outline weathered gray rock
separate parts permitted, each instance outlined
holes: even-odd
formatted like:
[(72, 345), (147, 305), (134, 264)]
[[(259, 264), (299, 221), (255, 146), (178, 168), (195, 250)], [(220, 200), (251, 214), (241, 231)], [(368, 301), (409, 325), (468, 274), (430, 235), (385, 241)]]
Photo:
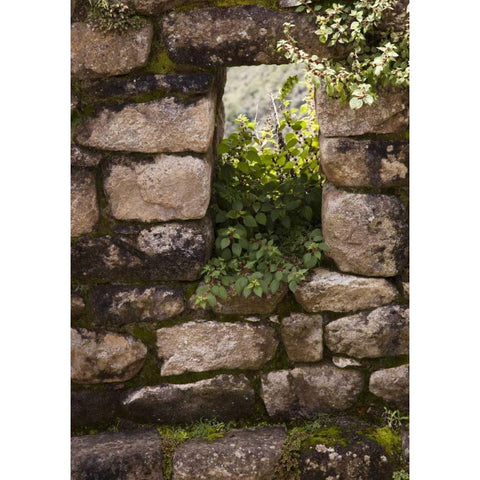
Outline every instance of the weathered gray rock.
[(247, 378), (243, 375), (220, 375), (213, 378), (186, 384), (162, 384), (155, 386), (143, 387), (129, 393), (123, 402), (123, 409), (130, 416), (141, 422), (174, 423), (188, 423), (204, 418), (214, 418), (220, 421), (227, 421), (249, 417), (254, 412), (255, 404), (255, 393)]
[(277, 51), (277, 42), (283, 38), (284, 22), (293, 22), (296, 26), (293, 31), (299, 47), (310, 53), (326, 58), (340, 54), (339, 50), (328, 47), (318, 41), (318, 37), (314, 34), (315, 24), (309, 21), (308, 16), (292, 12), (269, 10), (257, 5), (249, 5), (226, 8), (207, 8), (172, 12), (161, 19), (160, 24), (169, 57), (177, 63), (217, 66), (229, 66), (289, 63), (284, 55)]
[(321, 315), (307, 315), (300, 313), (293, 313), (283, 319), (281, 325), (281, 334), (289, 359), (294, 362), (313, 362), (321, 360), (323, 356), (323, 319)]
[(79, 22), (73, 24), (71, 28), (71, 71), (73, 79), (93, 78), (105, 76), (125, 74), (147, 63), (153, 36), (153, 26), (148, 23), (140, 29), (132, 29), (122, 34), (101, 32), (93, 30), (91, 26), (86, 23)]
[(377, 101), (371, 106), (365, 106), (357, 110), (352, 110), (348, 104), (343, 105), (336, 99), (330, 99), (323, 88), (319, 87), (316, 93), (316, 111), (321, 133), (326, 137), (336, 137), (362, 135), (372, 133), (384, 134), (404, 132), (408, 130), (409, 109), (408, 104), (408, 89), (380, 88)]
[(102, 324), (109, 323), (118, 326), (134, 322), (153, 321), (163, 320), (177, 316), (184, 311), (185, 305), (182, 290), (177, 287), (158, 286), (146, 287), (108, 286), (95, 286), (90, 289), (89, 296), (95, 321)]
[(74, 135), (77, 143), (82, 145), (106, 150), (150, 153), (171, 152), (206, 152), (212, 143), (215, 123), (215, 95), (209, 95), (204, 97), (183, 100), (173, 97), (167, 97), (143, 103), (137, 103), (127, 104), (121, 107), (103, 107), (92, 116), (85, 119), (75, 130)]
[(339, 368), (358, 367), (362, 366), (361, 362), (352, 358), (345, 357), (333, 356), (332, 359), (332, 363)]
[(275, 418), (295, 418), (310, 417), (320, 412), (333, 412), (346, 409), (352, 406), (355, 402), (363, 388), (363, 375), (360, 371), (340, 369), (328, 363), (319, 365), (299, 367), (289, 370), (275, 371), (262, 375), (261, 395), (269, 415)]
[(126, 433), (106, 433), (95, 435), (88, 435), (77, 437), (72, 437), (71, 446), (72, 453), (71, 460), (71, 480), (115, 479), (130, 480), (156, 479), (162, 480), (162, 454), (160, 438), (154, 428), (149, 430), (134, 431)]
[(124, 282), (188, 281), (192, 281), (198, 278), (210, 255), (213, 239), (213, 230), (209, 218), (201, 221), (161, 224), (143, 230), (132, 226), (120, 233), (96, 238), (82, 238), (72, 245), (72, 275), (74, 280), (81, 282)]
[(156, 15), (180, 6), (187, 2), (187, 0), (126, 0), (123, 2), (133, 10), (141, 14), (150, 15)]
[(74, 318), (78, 318), (84, 313), (85, 309), (85, 303), (84, 298), (79, 295), (75, 294), (71, 294), (71, 317)]
[(368, 139), (334, 138), (320, 137), (321, 162), (322, 170), (329, 181), (337, 186), (352, 187), (377, 187), (381, 188), (408, 185), (408, 175), (409, 145), (408, 141)]
[(409, 401), (409, 365), (401, 365), (403, 366), (374, 371), (370, 377), (369, 388), (370, 392), (388, 402), (402, 409), (408, 409)]
[(71, 329), (71, 378), (75, 383), (90, 384), (120, 382), (130, 379), (140, 371), (147, 353), (147, 349), (143, 343), (130, 336), (113, 333), (99, 333), (82, 329)]
[(368, 278), (345, 274), (322, 268), (316, 268), (308, 279), (299, 285), (295, 293), (295, 297), (305, 310), (309, 312), (331, 311), (336, 312), (344, 312), (355, 311), (384, 305), (390, 303), (398, 296), (398, 291), (390, 282), (382, 278)]
[(288, 290), (287, 286), (281, 286), (275, 294), (268, 294), (267, 296), (259, 297), (253, 294), (246, 298), (242, 295), (238, 295), (232, 288), (228, 293), (228, 298), (224, 300), (218, 298), (216, 305), (211, 309), (218, 314), (237, 314), (242, 315), (259, 314), (269, 314), (273, 313), (278, 305), (284, 298)]
[(248, 429), (228, 432), (223, 438), (212, 441), (200, 440), (193, 440), (186, 442), (174, 453), (173, 462), (173, 480), (225, 480), (229, 479), (256, 480), (274, 479), (274, 472), (281, 455), (283, 442), (286, 437), (284, 429), (280, 427), (266, 427), (268, 428)]
[(398, 305), (377, 308), (370, 312), (363, 312), (355, 315), (344, 317), (329, 323), (325, 328), (324, 332), (325, 344), (332, 352), (360, 358), (375, 358), (408, 354), (409, 336), (409, 307)]
[(158, 221), (199, 219), (205, 216), (210, 201), (211, 163), (201, 158), (190, 156), (158, 155), (151, 160), (138, 161), (125, 159), (111, 163), (107, 171), (104, 185), (112, 215), (116, 218), (122, 220)]
[(409, 462), (409, 428), (405, 429), (401, 432), (402, 448), (402, 453), (403, 457), (406, 462)]
[(78, 167), (93, 167), (98, 165), (102, 159), (102, 155), (101, 153), (82, 148), (76, 145), (71, 145), (71, 165)]
[(273, 328), (262, 325), (258, 326), (245, 323), (226, 323), (211, 321), (205, 322), (189, 322), (184, 324), (157, 330), (157, 338), (158, 356), (164, 360), (161, 370), (162, 375), (177, 375), (187, 372), (200, 372), (221, 369), (259, 369), (272, 358), (278, 345)]
[(71, 423), (73, 428), (107, 426), (114, 424), (120, 413), (121, 399), (125, 392), (114, 390), (84, 390), (80, 391), (71, 391)]
[(406, 299), (408, 300), (409, 298), (409, 282), (401, 282), (403, 294)]
[(406, 209), (397, 197), (388, 195), (350, 193), (336, 188), (329, 184), (325, 184), (323, 188), (322, 215), (322, 229), (325, 243), (330, 247), (326, 254), (333, 259), (340, 270), (367, 276), (389, 277), (397, 275), (402, 269), (406, 262), (406, 256), (408, 229), (406, 215)]
[(91, 172), (83, 170), (73, 170), (71, 174), (71, 235), (74, 237), (91, 232), (98, 221), (99, 215), (99, 210), (97, 202), (97, 195), (96, 190), (95, 175)]

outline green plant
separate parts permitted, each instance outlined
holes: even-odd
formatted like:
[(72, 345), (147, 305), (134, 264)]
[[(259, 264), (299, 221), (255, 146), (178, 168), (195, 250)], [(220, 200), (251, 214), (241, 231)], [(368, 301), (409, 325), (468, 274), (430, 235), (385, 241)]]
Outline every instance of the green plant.
[(399, 470), (401, 471), (396, 471), (393, 473), (392, 480), (409, 480), (409, 473), (403, 470)]
[(293, 63), (304, 63), (312, 76), (321, 81), (328, 97), (337, 98), (343, 103), (349, 102), (351, 109), (358, 109), (365, 105), (371, 105), (376, 99), (378, 86), (409, 86), (409, 31), (408, 8), (402, 18), (393, 12), (394, 8), (401, 0), (357, 0), (347, 3), (333, 3), (328, 6), (324, 6), (313, 0), (300, 0), (302, 4), (296, 10), (311, 13), (317, 27), (316, 33), (320, 42), (332, 47), (339, 46), (345, 50), (343, 57), (328, 59), (309, 54), (298, 47), (292, 32), (294, 25), (290, 23), (284, 23), (285, 39), (278, 42), (278, 48)]
[(318, 126), (315, 120), (313, 101), (313, 85), (309, 86), (306, 102), (299, 109), (291, 108), (287, 96), (299, 78), (295, 75), (287, 80), (276, 98), (272, 96), (273, 120), (260, 130), (255, 122), (241, 116), (237, 119), (238, 129), (218, 145), (219, 158), (213, 190), (216, 201), (212, 206), (216, 224), (215, 255), (203, 270), (203, 282), (197, 290), (195, 303), (203, 308), (216, 305), (218, 299), (227, 299), (229, 290), (248, 298), (251, 294), (260, 297), (276, 293), (284, 284), (294, 291), (310, 269), (318, 265), (327, 246), (323, 242), (320, 227), (321, 179), (318, 162)]
[(409, 417), (401, 414), (399, 410), (391, 410), (384, 406), (384, 411), (382, 415), (385, 422), (386, 426), (393, 430), (399, 430), (406, 421), (408, 423)]
[(104, 32), (113, 32), (122, 33), (130, 29), (142, 28), (145, 24), (145, 20), (132, 12), (127, 5), (119, 1), (103, 0), (89, 0), (90, 8), (88, 16), (88, 21), (94, 30), (98, 30)]

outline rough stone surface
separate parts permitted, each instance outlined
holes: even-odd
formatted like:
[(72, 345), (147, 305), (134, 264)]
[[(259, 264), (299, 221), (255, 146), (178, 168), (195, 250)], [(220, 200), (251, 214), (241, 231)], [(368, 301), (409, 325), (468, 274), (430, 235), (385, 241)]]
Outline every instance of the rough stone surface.
[(344, 312), (355, 311), (384, 305), (393, 301), (398, 295), (397, 289), (388, 281), (382, 278), (368, 278), (345, 274), (322, 268), (316, 268), (308, 279), (300, 284), (295, 293), (295, 297), (305, 310), (309, 312), (319, 312), (323, 311)]
[(113, 333), (99, 333), (82, 329), (71, 329), (71, 347), (72, 351), (71, 366), (71, 378), (75, 383), (90, 384), (120, 382), (130, 379), (140, 371), (147, 353), (147, 349), (143, 343), (130, 336)]
[(99, 152), (91, 151), (87, 149), (82, 148), (76, 145), (71, 145), (71, 165), (78, 167), (93, 167), (98, 165), (102, 159), (102, 154)]
[(105, 480), (109, 479), (128, 480), (162, 479), (162, 454), (160, 438), (154, 428), (149, 430), (135, 431), (124, 433), (106, 433), (95, 435), (88, 435), (77, 437), (72, 437), (71, 446), (72, 451), (71, 462), (71, 480)]
[(265, 480), (274, 478), (274, 471), (281, 454), (283, 441), (287, 438), (284, 429), (280, 427), (266, 427), (268, 428), (248, 429), (228, 432), (223, 438), (214, 441), (198, 440), (192, 440), (185, 443), (174, 453), (173, 462), (173, 480), (228, 480), (232, 479), (245, 480)]
[(402, 446), (402, 453), (403, 457), (406, 462), (409, 462), (409, 430), (408, 428), (403, 430), (401, 434)]
[(80, 391), (71, 391), (71, 423), (73, 428), (104, 426), (113, 424), (118, 416), (120, 411), (121, 398), (124, 393), (120, 391), (102, 390), (88, 391), (90, 390), (84, 390)]
[(108, 286), (96, 286), (91, 288), (89, 296), (96, 323), (108, 323), (117, 326), (135, 322), (163, 320), (177, 316), (184, 311), (185, 305), (182, 290), (177, 287), (158, 286), (146, 287)]
[(158, 221), (199, 219), (205, 216), (210, 200), (211, 166), (209, 162), (200, 158), (191, 156), (157, 155), (150, 161), (135, 161), (121, 160), (110, 164), (104, 181), (104, 185), (112, 215), (116, 218), (122, 220)]
[(335, 99), (331, 100), (326, 94), (324, 88), (320, 87), (316, 93), (316, 109), (320, 130), (325, 137), (352, 136), (373, 133), (384, 134), (405, 132), (408, 128), (409, 109), (408, 104), (408, 90), (402, 89), (379, 89), (378, 100), (371, 106), (365, 106), (357, 110), (352, 110), (348, 104), (342, 105)]
[(121, 107), (106, 107), (102, 108), (92, 116), (85, 119), (75, 131), (75, 140), (82, 145), (106, 150), (150, 153), (171, 152), (206, 152), (212, 143), (215, 123), (215, 95), (211, 95), (195, 99), (183, 100), (173, 97), (167, 97), (143, 103), (127, 104)]
[(321, 163), (322, 169), (328, 180), (337, 186), (352, 187), (376, 187), (381, 188), (408, 185), (408, 175), (409, 145), (408, 141), (368, 139), (334, 138), (320, 137)]
[(370, 392), (388, 402), (402, 409), (408, 409), (409, 401), (409, 365), (401, 365), (403, 366), (380, 370), (373, 372), (370, 378), (369, 388)]
[(171, 12), (161, 20), (161, 27), (169, 57), (177, 63), (194, 64), (205, 66), (230, 66), (289, 63), (283, 54), (277, 51), (277, 42), (283, 38), (283, 23), (292, 21), (297, 27), (292, 31), (300, 48), (324, 58), (338, 55), (339, 51), (320, 43), (314, 32), (316, 28), (307, 16), (290, 12), (271, 10), (255, 5), (248, 6), (236, 6), (229, 8), (210, 8)]
[(71, 235), (74, 237), (91, 232), (98, 221), (99, 215), (99, 211), (97, 203), (97, 195), (96, 190), (95, 175), (91, 172), (83, 170), (73, 170), (71, 174)]
[(336, 188), (329, 184), (325, 184), (323, 188), (322, 215), (322, 229), (325, 243), (330, 247), (326, 254), (334, 260), (339, 270), (369, 276), (389, 277), (397, 275), (402, 269), (406, 262), (407, 239), (408, 231), (406, 209), (397, 197), (387, 195), (350, 193)]
[(255, 393), (247, 378), (243, 375), (220, 375), (213, 378), (186, 384), (161, 384), (157, 386), (149, 386), (130, 392), (123, 402), (123, 408), (127, 414), (141, 422), (176, 423), (188, 423), (204, 418), (214, 418), (220, 421), (228, 421), (248, 417), (254, 412), (255, 404)]
[(323, 356), (323, 319), (321, 315), (307, 315), (300, 313), (293, 313), (283, 319), (281, 325), (281, 336), (290, 360), (296, 362), (313, 362), (321, 360)]
[(218, 299), (216, 305), (212, 308), (215, 313), (220, 314), (237, 314), (241, 315), (260, 314), (270, 314), (274, 312), (277, 306), (284, 298), (288, 290), (287, 286), (283, 286), (274, 294), (269, 294), (266, 296), (260, 298), (253, 294), (246, 298), (242, 295), (238, 295), (233, 289), (228, 292), (228, 297), (226, 300)]
[(177, 280), (182, 281), (192, 281), (197, 279), (211, 252), (213, 237), (213, 230), (210, 220), (163, 224), (144, 229), (140, 229), (133, 226), (118, 234), (94, 238), (82, 238), (72, 245), (72, 271), (73, 279), (79, 282), (101, 281), (148, 282)]
[(324, 336), (326, 345), (332, 352), (360, 358), (375, 358), (408, 354), (409, 336), (409, 307), (398, 305), (377, 308), (370, 312), (364, 312), (332, 321), (325, 327)]
[(327, 363), (321, 365), (300, 367), (289, 370), (275, 371), (262, 375), (261, 395), (269, 415), (275, 418), (296, 418), (309, 417), (321, 412), (333, 412), (346, 409), (352, 406), (355, 402), (363, 388), (363, 377), (361, 372), (354, 370), (348, 370), (340, 369)]
[(126, 0), (123, 2), (133, 10), (141, 14), (148, 15), (156, 15), (180, 6), (187, 2), (187, 0)]
[(148, 60), (153, 34), (153, 27), (149, 23), (139, 29), (133, 29), (121, 35), (114, 33), (107, 33), (95, 31), (86, 23), (79, 22), (73, 24), (71, 28), (71, 72), (74, 79), (92, 78), (105, 76), (125, 74), (146, 64)]
[(79, 295), (75, 294), (71, 294), (71, 317), (74, 318), (78, 318), (84, 313), (85, 309), (85, 302), (83, 298)]
[(333, 356), (332, 359), (332, 363), (336, 366), (340, 368), (357, 367), (358, 367), (362, 366), (361, 362), (352, 358), (345, 357)]
[(158, 356), (164, 360), (161, 370), (162, 375), (177, 375), (187, 372), (200, 372), (221, 369), (258, 369), (273, 357), (278, 344), (273, 328), (242, 323), (226, 323), (211, 321), (205, 322), (190, 322), (176, 326), (157, 330), (157, 338)]

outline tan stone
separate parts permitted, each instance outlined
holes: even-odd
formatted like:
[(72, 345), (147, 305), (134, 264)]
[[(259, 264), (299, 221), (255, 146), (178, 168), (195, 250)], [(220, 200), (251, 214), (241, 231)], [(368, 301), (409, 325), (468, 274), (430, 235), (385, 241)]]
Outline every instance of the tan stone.
[(407, 238), (408, 232), (406, 209), (398, 198), (390, 195), (351, 193), (336, 188), (327, 182), (323, 188), (322, 213), (322, 229), (325, 242), (329, 248), (326, 254), (333, 259), (340, 270), (366, 276), (390, 277), (399, 274), (406, 263)]
[(253, 325), (245, 323), (227, 323), (211, 321), (206, 322), (189, 322), (184, 324), (157, 330), (157, 338), (158, 356), (164, 360), (161, 370), (162, 375), (177, 375), (187, 372), (200, 372), (221, 369), (259, 369), (274, 356), (278, 343), (274, 331), (271, 327)]
[(125, 220), (156, 221), (199, 219), (205, 216), (209, 204), (210, 196), (211, 166), (209, 162), (197, 157), (187, 156), (157, 155), (152, 162), (122, 162), (111, 165), (104, 184), (112, 214), (115, 218)]
[(321, 360), (323, 356), (323, 319), (321, 315), (307, 315), (300, 313), (293, 313), (283, 319), (281, 325), (281, 334), (289, 359), (294, 362), (313, 362)]
[(345, 357), (333, 356), (332, 359), (332, 363), (339, 368), (357, 367), (361, 367), (363, 365), (359, 361), (352, 358)]
[(153, 34), (153, 26), (149, 23), (139, 29), (132, 29), (122, 34), (94, 31), (91, 26), (86, 23), (79, 22), (73, 24), (71, 28), (71, 70), (73, 78), (92, 78), (123, 74), (127, 73), (146, 64), (148, 60)]
[(124, 0), (123, 4), (124, 3), (129, 6), (133, 10), (141, 14), (148, 15), (156, 15), (172, 9), (186, 3), (187, 0)]
[(98, 220), (99, 216), (99, 209), (97, 203), (97, 195), (96, 190), (95, 175), (89, 171), (81, 170), (73, 170), (71, 176), (71, 235), (74, 237), (91, 232)]
[(380, 88), (377, 101), (371, 106), (364, 106), (357, 110), (351, 109), (348, 104), (343, 105), (336, 99), (330, 99), (327, 95), (324, 88), (320, 86), (316, 93), (316, 110), (321, 133), (326, 137), (364, 135), (370, 133), (383, 134), (405, 132), (408, 128), (408, 118), (409, 114), (408, 103), (408, 90), (404, 89)]
[(210, 95), (196, 100), (184, 101), (172, 97), (168, 97), (143, 103), (126, 104), (119, 109), (105, 107), (91, 117), (87, 118), (75, 131), (76, 142), (82, 145), (106, 150), (140, 152), (147, 153), (174, 152), (207, 152), (212, 142), (215, 123), (215, 95)]
[(397, 290), (388, 280), (381, 278), (374, 278), (360, 277), (333, 271), (323, 268), (316, 268), (308, 279), (300, 284), (295, 292), (295, 297), (305, 310), (311, 312), (331, 311), (336, 312), (348, 312), (381, 306), (392, 302), (399, 295)]
[(381, 187), (406, 186), (408, 182), (408, 141), (397, 141), (368, 139), (332, 138), (320, 137), (321, 161), (322, 170), (329, 181), (338, 186), (353, 187)]
[(92, 151), (79, 147), (76, 145), (71, 145), (71, 165), (77, 167), (95, 167), (100, 163), (102, 159), (102, 155), (100, 152)]
[(101, 333), (86, 330), (86, 329), (71, 329), (71, 347), (72, 351), (71, 366), (71, 377), (73, 382), (84, 384), (91, 384), (121, 382), (130, 379), (140, 371), (147, 353), (147, 348), (143, 343), (130, 336), (107, 332)]
[(369, 388), (370, 392), (387, 402), (391, 403), (400, 408), (404, 409), (408, 408), (409, 400), (409, 365), (402, 365), (402, 366), (380, 370), (373, 372), (370, 378)]

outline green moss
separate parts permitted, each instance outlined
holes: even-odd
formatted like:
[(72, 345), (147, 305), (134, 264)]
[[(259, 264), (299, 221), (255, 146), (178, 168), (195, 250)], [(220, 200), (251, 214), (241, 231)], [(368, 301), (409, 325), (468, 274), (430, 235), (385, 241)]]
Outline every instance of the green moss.
[(327, 446), (332, 447), (337, 445), (341, 445), (342, 447), (346, 447), (348, 442), (344, 436), (341, 430), (338, 426), (333, 425), (326, 427), (320, 429), (315, 433), (304, 440), (301, 444), (302, 447), (308, 447), (313, 446), (319, 444), (323, 444)]
[(279, 9), (278, 0), (215, 0), (215, 5), (219, 7), (231, 7), (241, 5), (259, 5), (264, 7), (268, 9)]
[(366, 434), (367, 437), (373, 440), (383, 447), (388, 456), (393, 458), (397, 458), (401, 455), (402, 447), (401, 442), (401, 438), (400, 434), (392, 430), (387, 426), (379, 427), (370, 432)]
[(177, 71), (177, 67), (175, 63), (169, 58), (167, 50), (158, 42), (154, 42), (152, 46), (152, 52), (150, 61), (144, 69), (144, 73), (161, 74), (175, 73)]

